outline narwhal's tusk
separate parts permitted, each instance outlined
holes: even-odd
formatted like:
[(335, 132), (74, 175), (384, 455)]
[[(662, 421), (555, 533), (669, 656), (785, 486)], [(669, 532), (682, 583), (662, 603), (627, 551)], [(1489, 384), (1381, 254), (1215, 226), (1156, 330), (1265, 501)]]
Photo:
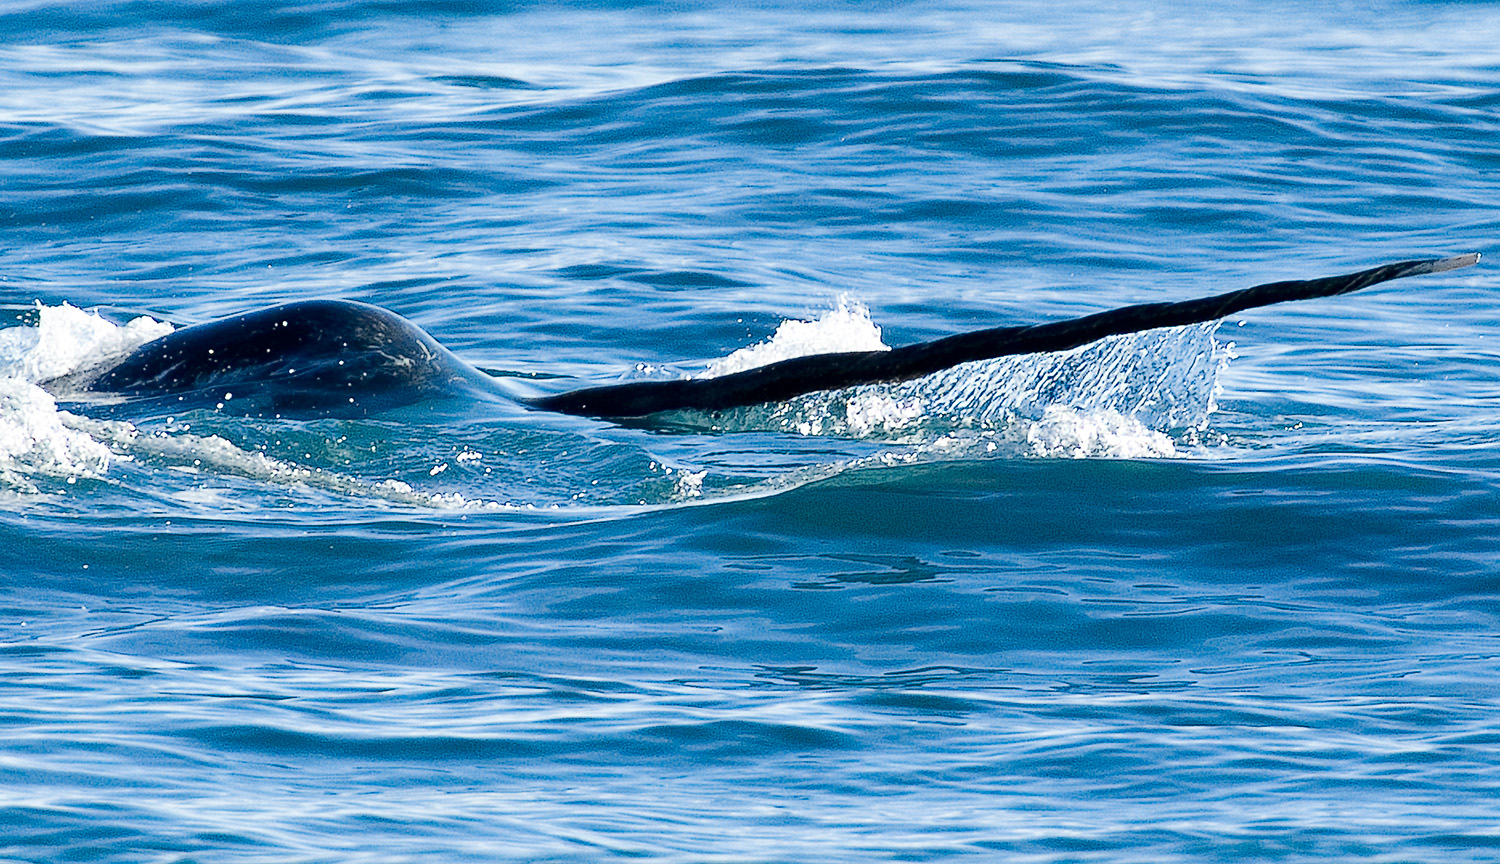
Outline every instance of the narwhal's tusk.
[(808, 393), (871, 384), (907, 381), (964, 363), (1010, 355), (1069, 350), (1109, 336), (1216, 320), (1245, 310), (1278, 303), (1341, 295), (1394, 279), (1453, 270), (1477, 263), (1479, 252), (1450, 257), (1399, 262), (1341, 276), (1270, 283), (1206, 298), (1177, 302), (1142, 304), (1050, 324), (986, 329), (886, 351), (821, 354), (790, 359), (717, 378), (638, 382), (590, 388), (529, 400), (528, 404), (550, 411), (608, 419), (636, 418), (671, 410), (719, 410), (783, 400)]

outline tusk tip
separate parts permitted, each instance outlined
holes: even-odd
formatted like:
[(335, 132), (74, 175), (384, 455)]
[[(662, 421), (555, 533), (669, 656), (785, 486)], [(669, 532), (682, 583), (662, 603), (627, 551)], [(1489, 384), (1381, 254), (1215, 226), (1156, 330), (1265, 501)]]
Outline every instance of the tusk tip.
[(1431, 268), (1429, 272), (1436, 273), (1472, 266), (1480, 260), (1481, 252), (1473, 252), (1460, 255), (1431, 261)]

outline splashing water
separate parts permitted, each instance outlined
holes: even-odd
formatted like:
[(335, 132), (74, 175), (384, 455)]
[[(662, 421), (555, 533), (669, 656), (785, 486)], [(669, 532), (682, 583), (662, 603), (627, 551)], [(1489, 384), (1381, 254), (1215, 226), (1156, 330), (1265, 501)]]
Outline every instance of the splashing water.
[[(1219, 324), (1215, 322), (1111, 337), (1068, 352), (1022, 355), (968, 363), (914, 381), (810, 394), (784, 402), (719, 412), (675, 412), (672, 423), (718, 431), (773, 431), (806, 436), (831, 436), (883, 440), (925, 448), (940, 440), (945, 451), (952, 452), (954, 435), (966, 433), (978, 439), (979, 452), (1008, 456), (1141, 458), (1181, 456), (1178, 443), (1198, 444), (1216, 406), (1220, 375), (1233, 355), (1232, 348), (1213, 339)], [(799, 356), (842, 351), (889, 350), (865, 307), (842, 296), (833, 310), (814, 321), (785, 321), (770, 339), (710, 364), (703, 377), (713, 377)]]
[(829, 353), (892, 350), (882, 340), (880, 328), (872, 322), (868, 308), (862, 304), (850, 300), (847, 295), (840, 295), (833, 310), (811, 321), (784, 320), (770, 338), (755, 345), (737, 350), (726, 357), (712, 361), (699, 378), (714, 378), (801, 356)]
[(39, 306), (35, 309), (38, 321), (35, 327), (13, 327), (0, 332), (0, 378), (19, 379), (36, 385), (101, 366), (124, 356), (142, 344), (172, 332), (172, 325), (144, 316), (138, 317), (121, 326), (101, 318), (97, 313), (84, 311), (65, 303), (55, 307)]
[(110, 362), (144, 343), (172, 331), (172, 326), (141, 316), (121, 326), (67, 304), (53, 307), (41, 306), (27, 312), (35, 315), (36, 325), (0, 329), (0, 487), (28, 493), (39, 491), (32, 478), (59, 478), (70, 484), (78, 479), (104, 476), (112, 461), (128, 460), (130, 455), (118, 453), (108, 444), (71, 425), (72, 415), (58, 409), (53, 396), (39, 386)]
[[(423, 507), (499, 507), (492, 495), (512, 506), (681, 502), (748, 490), (744, 483), (691, 464), (669, 466), (632, 446), (608, 440), (580, 441), (559, 430), (549, 440), (513, 446), (518, 430), (493, 429), (485, 443), (494, 451), (515, 450), (503, 484), (468, 448), (424, 465), (432, 434), (392, 432), (390, 444), (400, 456), (351, 462), (337, 445), (354, 427), (328, 430), (323, 466), (315, 444), (274, 456), (268, 448), (294, 438), (325, 436), (315, 429), (265, 429), (242, 419), (216, 416), (206, 432), (185, 421), (147, 430), (124, 421), (91, 419), (60, 410), (51, 392), (67, 392), (69, 378), (105, 365), (173, 328), (145, 316), (121, 325), (65, 304), (24, 309), (21, 325), (0, 330), (0, 487), (25, 494), (107, 476), (118, 463), (136, 463), (183, 474), (237, 477), (281, 488), (294, 487)], [(1067, 353), (1018, 356), (962, 365), (912, 382), (817, 393), (778, 403), (712, 414), (682, 412), (669, 418), (672, 425), (720, 431), (759, 431), (838, 438), (890, 447), (874, 456), (796, 466), (778, 482), (753, 481), (769, 490), (861, 466), (994, 457), (1177, 457), (1182, 443), (1197, 444), (1213, 410), (1218, 377), (1232, 353), (1213, 339), (1215, 324), (1117, 336)], [(708, 364), (704, 377), (723, 375), (794, 357), (829, 352), (889, 350), (866, 306), (842, 296), (828, 313), (808, 321), (785, 320), (770, 338)], [(463, 491), (425, 491), (423, 484), (472, 484)], [(579, 464), (566, 454), (582, 450), (600, 455)], [(650, 461), (649, 477), (626, 466)]]

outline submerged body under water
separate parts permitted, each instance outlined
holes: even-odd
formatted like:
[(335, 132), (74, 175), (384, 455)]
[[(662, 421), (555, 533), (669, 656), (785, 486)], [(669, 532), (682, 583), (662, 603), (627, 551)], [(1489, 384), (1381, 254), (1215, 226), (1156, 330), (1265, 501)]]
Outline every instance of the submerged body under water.
[[(1497, 846), (1497, 435), (1494, 277), (1483, 267), (1181, 327), (1113, 337), (1065, 353), (986, 359), (920, 378), (625, 424), (536, 410), (520, 401), (582, 385), (723, 377), (813, 352), (863, 352), (1363, 267), (1413, 254), (1494, 246), (1494, 29), (1473, 8), (1402, 2), (1345, 11), (1282, 2), (1234, 14), (1186, 7), (922, 4), (890, 8), (577, 6), (557, 11), (448, 4), (411, 17), (389, 4), (343, 3), (328, 14), (285, 8), (34, 4), (0, 12), (0, 312), (0, 859), (113, 861), (608, 860), (1485, 861)], [(248, 389), (193, 406), (69, 403), (65, 387), (190, 324), (317, 297), (362, 301), (399, 313), (483, 379), (351, 417), (236, 411)]]

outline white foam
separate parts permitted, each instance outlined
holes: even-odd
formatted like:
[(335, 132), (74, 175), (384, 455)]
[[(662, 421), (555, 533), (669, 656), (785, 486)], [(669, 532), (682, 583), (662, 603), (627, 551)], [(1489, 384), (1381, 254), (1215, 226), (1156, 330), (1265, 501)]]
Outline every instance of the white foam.
[(891, 350), (882, 340), (880, 328), (874, 324), (866, 306), (841, 295), (834, 309), (812, 321), (784, 320), (772, 336), (765, 341), (736, 351), (726, 357), (713, 361), (699, 377), (712, 378), (730, 374), (801, 356), (830, 353)]
[(0, 377), (17, 378), (33, 383), (41, 383), (99, 366), (128, 353), (143, 344), (174, 331), (172, 326), (145, 316), (137, 317), (122, 327), (91, 313), (65, 303), (58, 306), (39, 306), (39, 326), (11, 328), (0, 334)]
[(52, 397), (35, 384), (13, 377), (0, 379), (0, 486), (14, 490), (31, 493), (38, 491), (32, 479), (38, 476), (61, 478), (70, 483), (80, 478), (102, 476), (114, 460), (124, 458), (114, 454), (110, 447), (85, 433), (68, 428), (65, 421), (69, 415), (59, 411)]
[(1060, 405), (1051, 405), (1046, 408), (1041, 419), (1024, 423), (1025, 439), (1031, 455), (1039, 457), (1062, 458), (1106, 457), (1111, 458), (1172, 458), (1181, 455), (1170, 436), (1147, 427), (1138, 419), (1110, 409), (1083, 411)]
[(18, 491), (37, 492), (34, 480), (44, 477), (61, 478), (67, 482), (103, 476), (113, 461), (128, 461), (130, 456), (116, 453), (108, 443), (70, 425), (71, 415), (58, 409), (55, 399), (38, 384), (100, 365), (172, 330), (171, 326), (149, 318), (139, 317), (123, 327), (67, 304), (53, 307), (38, 306), (38, 326), (8, 328), (0, 332), (0, 485)]

